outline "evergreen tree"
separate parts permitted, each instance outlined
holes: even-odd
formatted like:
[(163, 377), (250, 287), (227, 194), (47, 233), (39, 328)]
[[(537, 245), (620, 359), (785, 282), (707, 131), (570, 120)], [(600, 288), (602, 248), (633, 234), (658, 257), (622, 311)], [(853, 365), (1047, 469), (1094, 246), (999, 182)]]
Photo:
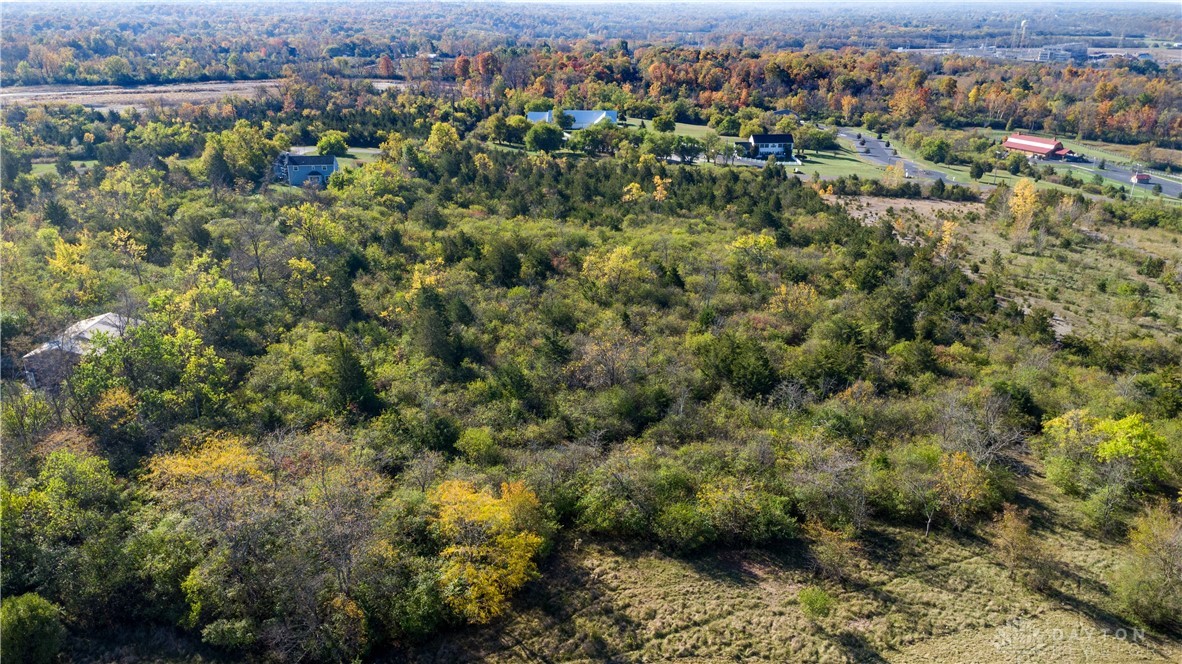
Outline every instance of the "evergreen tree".
[(424, 355), (438, 359), (450, 368), (458, 365), (459, 354), (457, 345), (451, 331), (451, 322), (446, 312), (445, 304), (439, 293), (432, 289), (425, 288), (420, 290), (417, 297), (415, 317), (412, 332), (414, 344)]
[(380, 411), (381, 405), (370, 380), (358, 357), (342, 335), (338, 340), (336, 351), (332, 360), (333, 364), (332, 383), (330, 392), (332, 401), (331, 406), (336, 411), (346, 411), (352, 415), (372, 416)]

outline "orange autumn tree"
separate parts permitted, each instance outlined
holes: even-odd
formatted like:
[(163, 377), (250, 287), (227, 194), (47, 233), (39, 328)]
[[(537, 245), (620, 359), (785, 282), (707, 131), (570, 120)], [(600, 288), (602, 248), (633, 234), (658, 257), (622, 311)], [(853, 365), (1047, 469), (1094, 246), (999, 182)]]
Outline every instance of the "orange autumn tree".
[(466, 481), (452, 480), (443, 483), (431, 493), (432, 501), (438, 505), (438, 516), (435, 522), (436, 534), (443, 544), (440, 583), (447, 605), (463, 617), (475, 623), (486, 623), (503, 613), (513, 592), (538, 574), (534, 558), (545, 541), (539, 531), (547, 530), (538, 497), (519, 482), (502, 484), (499, 497)]

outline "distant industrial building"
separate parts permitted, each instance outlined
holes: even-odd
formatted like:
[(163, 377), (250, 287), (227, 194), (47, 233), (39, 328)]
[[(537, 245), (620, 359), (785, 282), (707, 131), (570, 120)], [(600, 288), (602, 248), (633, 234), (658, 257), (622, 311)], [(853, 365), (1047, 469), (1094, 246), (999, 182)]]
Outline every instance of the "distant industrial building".
[[(618, 112), (614, 110), (562, 110), (563, 114), (572, 118), (573, 122), (569, 129), (574, 130), (582, 130), (599, 123), (605, 123), (614, 125), (618, 123)], [(526, 116), (531, 123), (545, 122), (554, 123), (554, 111), (540, 111), (538, 112), (528, 112)]]
[(1081, 61), (1088, 59), (1088, 48), (1086, 44), (1080, 43), (1070, 43), (1057, 45), (1047, 46), (1040, 49), (1037, 57), (1037, 61), (1044, 62), (1058, 62)]
[(1058, 140), (1014, 133), (1001, 146), (1011, 151), (1024, 153), (1048, 160), (1059, 160), (1078, 161), (1082, 159), (1072, 151), (1065, 148)]

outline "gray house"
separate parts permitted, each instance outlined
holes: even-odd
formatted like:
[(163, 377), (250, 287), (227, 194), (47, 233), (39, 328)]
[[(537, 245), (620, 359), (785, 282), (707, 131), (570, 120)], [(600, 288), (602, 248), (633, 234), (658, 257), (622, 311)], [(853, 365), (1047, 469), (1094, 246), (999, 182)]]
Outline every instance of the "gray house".
[(308, 155), (298, 155), (286, 152), (279, 155), (274, 166), (276, 179), (294, 186), (302, 186), (306, 183), (316, 186), (324, 186), (331, 174), (340, 169), (336, 157), (332, 156)]

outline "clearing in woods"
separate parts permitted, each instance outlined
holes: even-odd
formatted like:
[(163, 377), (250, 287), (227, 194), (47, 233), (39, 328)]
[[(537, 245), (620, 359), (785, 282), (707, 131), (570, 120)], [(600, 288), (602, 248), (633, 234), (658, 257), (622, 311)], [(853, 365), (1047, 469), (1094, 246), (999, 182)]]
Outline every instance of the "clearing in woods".
[[(774, 549), (730, 551), (679, 558), (637, 546), (565, 542), (505, 620), (484, 628), (440, 636), (410, 657), (419, 662), (469, 661), (508, 662), (534, 661), (825, 662), (1174, 662), (1182, 660), (1182, 645), (1159, 640), (1118, 619), (1109, 603), (1108, 577), (1126, 554), (1122, 544), (1088, 537), (1075, 521), (1079, 510), (1040, 476), (1032, 473), (1018, 480), (1019, 504), (1030, 511), (1035, 529), (1058, 565), (1053, 588), (1041, 595), (1013, 580), (992, 553), (988, 523), (972, 533), (937, 529), (925, 538), (922, 527), (879, 526), (865, 533), (853, 578), (843, 583), (825, 580), (814, 575), (806, 546), (795, 542)], [(828, 615), (811, 619), (802, 611), (797, 595), (806, 586), (821, 586), (837, 601)]]

